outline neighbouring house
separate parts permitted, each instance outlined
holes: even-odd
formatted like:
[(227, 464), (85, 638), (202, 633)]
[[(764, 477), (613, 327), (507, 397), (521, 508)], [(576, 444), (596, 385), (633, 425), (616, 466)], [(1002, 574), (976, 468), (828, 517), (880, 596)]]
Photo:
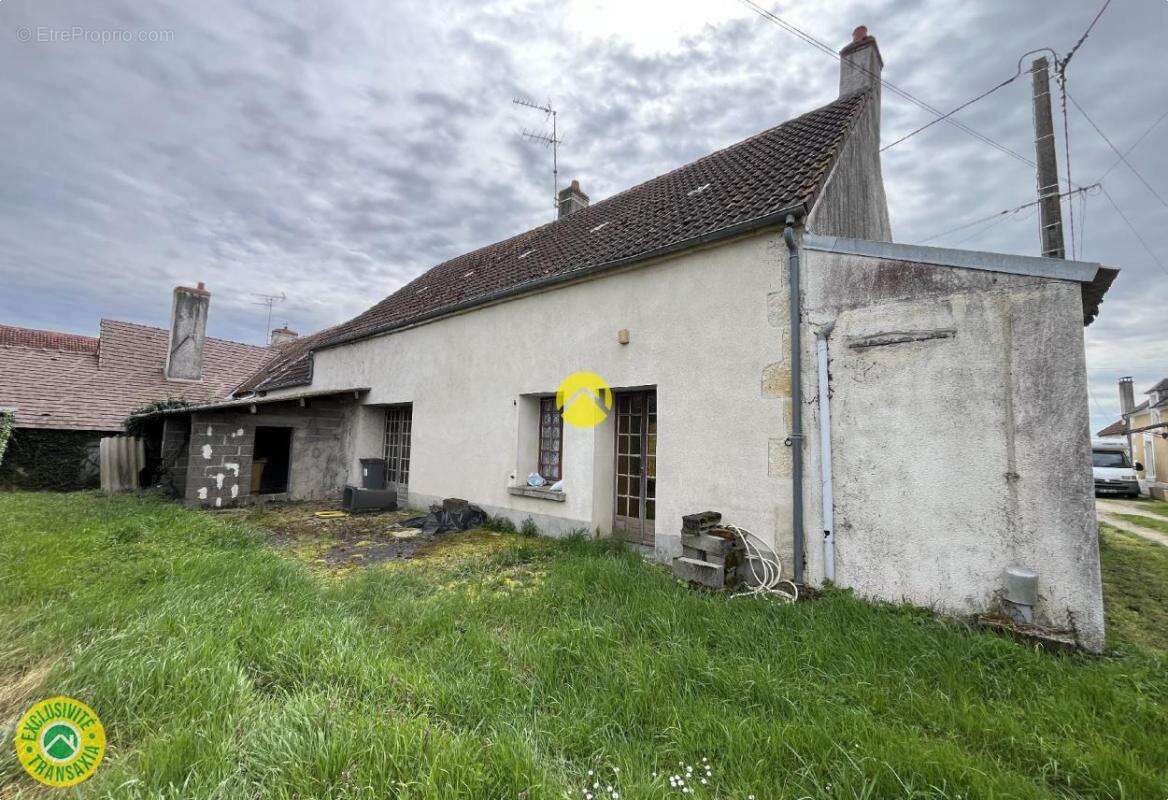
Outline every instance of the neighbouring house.
[[(211, 507), (276, 498), (335, 497), (345, 483), (360, 483), (362, 458), (384, 457), (388, 483), (415, 507), (458, 496), (517, 522), (529, 518), (550, 535), (579, 531), (620, 538), (663, 561), (682, 555), (682, 516), (711, 509), (770, 542), (790, 577), (810, 585), (832, 580), (865, 596), (969, 615), (995, 607), (1004, 589), (1004, 570), (1015, 565), (1037, 572), (1037, 621), (1073, 631), (1084, 647), (1102, 648), (1104, 628), (1094, 507), (1083, 334), (1117, 271), (1089, 263), (892, 243), (879, 157), (881, 56), (875, 40), (860, 28), (842, 53), (839, 96), (812, 111), (597, 203), (574, 183), (561, 192), (558, 220), (438, 265), (353, 319), (289, 345), (226, 399), (191, 410), (163, 413), (188, 503)], [(563, 379), (580, 370), (600, 375), (615, 394), (610, 414), (591, 429), (564, 424), (554, 397)], [(531, 473), (562, 483), (562, 491), (527, 485)]]
[(205, 337), (210, 295), (201, 284), (196, 288), (175, 287), (170, 330), (113, 320), (101, 319), (99, 336), (94, 337), (0, 325), (0, 405), (14, 408), (15, 430), (0, 469), (0, 487), (72, 489), (96, 486), (98, 478), (97, 444), (102, 437), (123, 433), (125, 420), (132, 412), (149, 403), (170, 399), (200, 402), (221, 398), (273, 357), (274, 349)]
[(1119, 419), (1097, 432), (1098, 437), (1123, 437), (1127, 439), (1132, 461), (1141, 465), (1143, 470), (1137, 470), (1142, 490), (1155, 499), (1168, 500), (1168, 378), (1161, 379), (1145, 392), (1147, 399), (1136, 405), (1133, 378), (1123, 377), (1118, 380), (1121, 415)]

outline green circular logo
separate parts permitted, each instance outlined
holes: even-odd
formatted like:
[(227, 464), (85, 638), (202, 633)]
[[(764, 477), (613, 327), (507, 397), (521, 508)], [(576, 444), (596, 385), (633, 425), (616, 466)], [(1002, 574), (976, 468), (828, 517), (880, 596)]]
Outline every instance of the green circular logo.
[(41, 736), (41, 747), (45, 754), (52, 760), (58, 762), (68, 762), (75, 756), (80, 745), (80, 734), (74, 726), (66, 722), (57, 722), (46, 727)]

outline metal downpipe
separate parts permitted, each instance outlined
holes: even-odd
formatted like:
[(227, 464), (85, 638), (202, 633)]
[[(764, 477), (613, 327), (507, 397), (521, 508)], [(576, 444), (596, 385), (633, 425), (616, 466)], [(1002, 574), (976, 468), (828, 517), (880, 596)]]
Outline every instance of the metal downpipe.
[(796, 221), (794, 215), (787, 215), (785, 223), (783, 238), (788, 250), (790, 349), (792, 428), (786, 443), (792, 448), (792, 504), (793, 572), (794, 583), (801, 586), (804, 582), (803, 470), (803, 446), (801, 353), (800, 253), (794, 228)]

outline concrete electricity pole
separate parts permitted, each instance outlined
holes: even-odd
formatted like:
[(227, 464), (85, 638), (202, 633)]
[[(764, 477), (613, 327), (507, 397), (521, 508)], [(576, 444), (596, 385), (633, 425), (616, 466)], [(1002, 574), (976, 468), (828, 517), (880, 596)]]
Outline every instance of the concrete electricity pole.
[(1041, 256), (1065, 259), (1065, 244), (1061, 217), (1060, 188), (1054, 135), (1048, 64), (1046, 56), (1035, 60), (1032, 65), (1033, 109), (1037, 170), (1038, 197), (1040, 201)]

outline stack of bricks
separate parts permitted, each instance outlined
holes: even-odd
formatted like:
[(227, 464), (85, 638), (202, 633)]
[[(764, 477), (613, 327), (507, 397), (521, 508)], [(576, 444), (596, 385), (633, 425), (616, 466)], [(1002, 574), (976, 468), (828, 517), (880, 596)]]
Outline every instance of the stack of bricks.
[(682, 537), (683, 555), (673, 559), (673, 574), (680, 579), (714, 589), (731, 588), (739, 583), (738, 568), (744, 561), (743, 544), (729, 531), (720, 527), (721, 514), (712, 511), (683, 516)]

